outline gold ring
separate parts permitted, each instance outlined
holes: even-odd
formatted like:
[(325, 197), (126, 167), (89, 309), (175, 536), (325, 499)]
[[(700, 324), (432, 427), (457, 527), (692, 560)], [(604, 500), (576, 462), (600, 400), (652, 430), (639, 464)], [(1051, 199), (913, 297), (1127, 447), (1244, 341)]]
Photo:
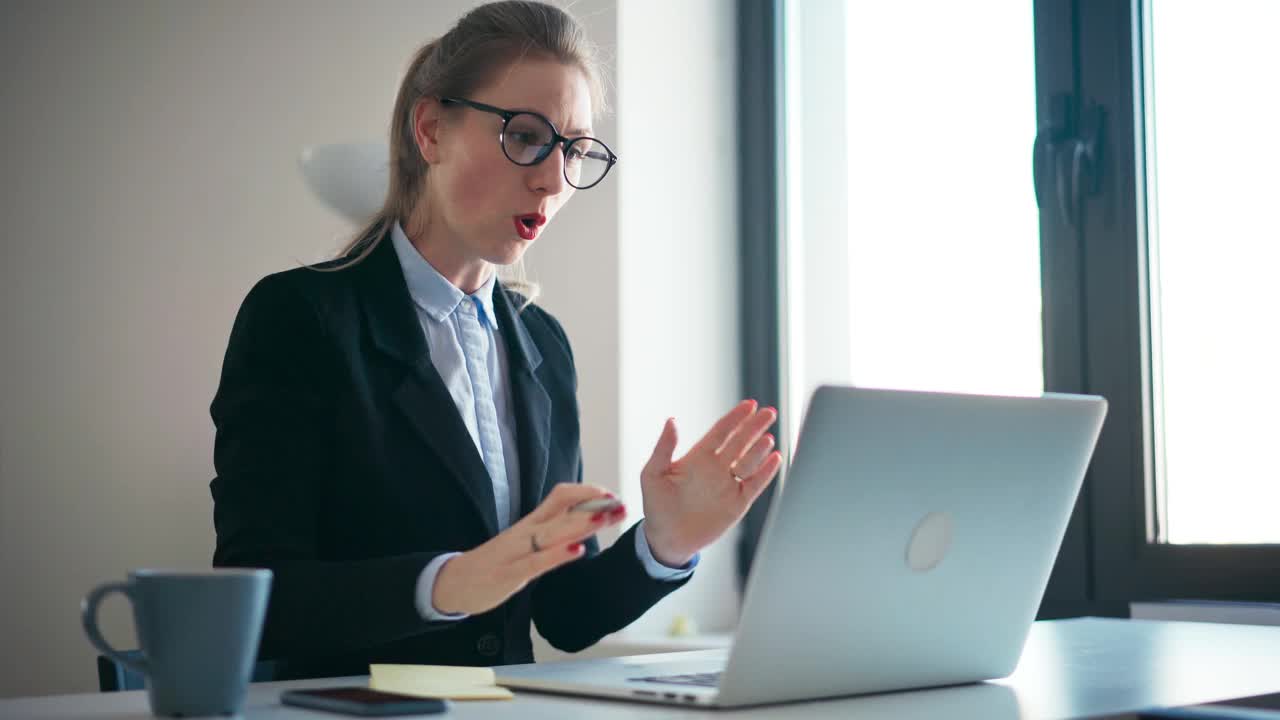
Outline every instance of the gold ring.
[(536, 540), (536, 534), (531, 533), (530, 538), (531, 547), (532, 551), (536, 553), (541, 551), (542, 549), (539, 545)]

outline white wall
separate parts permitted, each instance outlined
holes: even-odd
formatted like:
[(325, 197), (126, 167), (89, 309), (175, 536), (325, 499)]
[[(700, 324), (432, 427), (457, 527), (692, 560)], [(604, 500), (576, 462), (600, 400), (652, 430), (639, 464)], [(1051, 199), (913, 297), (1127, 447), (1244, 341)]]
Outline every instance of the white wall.
[[(332, 253), (349, 229), (308, 194), (296, 169), (297, 153), (307, 144), (384, 138), (397, 83), (414, 48), (447, 28), (474, 0), (386, 0), (352, 3), (293, 0), (175, 3), (122, 0), (111, 2), (6, 2), (0, 24), (0, 133), (5, 154), (4, 241), (0, 273), (0, 634), (6, 643), (0, 697), (95, 690), (94, 653), (79, 628), (78, 601), (91, 586), (140, 566), (207, 567), (214, 546), (209, 492), (213, 431), (208, 412), (232, 319), (246, 291), (260, 276)], [(615, 95), (621, 120), (596, 125), (624, 159), (617, 176), (573, 200), (529, 255), (532, 277), (544, 284), (543, 304), (564, 321), (577, 355), (588, 481), (616, 488), (637, 475), (664, 417), (676, 414), (688, 439), (736, 398), (736, 314), (720, 296), (734, 291), (731, 173), (734, 146), (725, 117), (671, 107), (672, 102), (731, 98), (729, 0), (690, 3), (577, 0), (571, 6), (606, 53), (630, 46), (634, 92)], [(670, 599), (711, 626), (724, 624), (730, 560), (711, 557), (693, 586)], [(702, 171), (663, 186), (667, 131), (704, 133), (685, 153)], [(125, 604), (116, 599), (102, 613), (107, 637), (127, 648), (136, 644)], [(687, 303), (700, 287), (710, 300)], [(611, 68), (610, 86), (624, 83)]]
[[(739, 358), (736, 91), (736, 3), (731, 0), (625, 0), (619, 4), (618, 111), (622, 161), (620, 219), (621, 463), (628, 474), (623, 489), (632, 505), (640, 505), (638, 471), (648, 459), (666, 417), (675, 416), (680, 434), (677, 458), (741, 398), (741, 362)], [(687, 587), (667, 597), (629, 629), (638, 634), (663, 633), (677, 614), (692, 619), (700, 631), (727, 631), (736, 624), (734, 532), (705, 551), (698, 571)]]
[[(247, 2), (8, 3), (0, 27), (0, 77), (4, 96), (5, 241), (0, 273), (0, 573), (0, 634), (7, 646), (0, 696), (96, 689), (92, 652), (78, 625), (78, 601), (89, 587), (140, 565), (207, 567), (213, 542), (209, 493), (213, 433), (208, 414), (231, 322), (243, 294), (260, 276), (333, 251), (347, 228), (309, 196), (296, 170), (297, 152), (308, 143), (384, 137), (398, 80), (414, 48), (455, 21), (471, 0), (328, 3), (294, 0)], [(604, 477), (617, 478), (616, 185), (571, 204), (533, 255), (549, 308), (560, 316), (576, 341), (582, 389), (587, 465)], [(579, 2), (576, 8), (600, 43), (614, 43), (612, 1)], [(122, 600), (103, 612), (108, 637), (127, 647), (136, 644)]]

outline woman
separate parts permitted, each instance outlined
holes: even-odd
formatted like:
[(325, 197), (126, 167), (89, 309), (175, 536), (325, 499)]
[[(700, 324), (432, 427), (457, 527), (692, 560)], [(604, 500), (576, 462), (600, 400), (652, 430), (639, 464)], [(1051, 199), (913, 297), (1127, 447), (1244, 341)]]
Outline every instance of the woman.
[(259, 655), (279, 660), (280, 678), (365, 673), (370, 662), (494, 665), (532, 661), (529, 622), (556, 647), (574, 652), (627, 625), (689, 578), (699, 550), (733, 526), (777, 472), (781, 460), (767, 431), (777, 413), (746, 400), (720, 419), (684, 457), (673, 461), (677, 428), (669, 419), (641, 476), (645, 517), (602, 553), (593, 534), (624, 519), (625, 509), (579, 512), (580, 503), (608, 498), (608, 492), (583, 482), (573, 358), (565, 333), (555, 318), (494, 278), (496, 266), (514, 265), (574, 192), (601, 181), (617, 159), (604, 143), (590, 138), (593, 114), (602, 104), (601, 83), (580, 26), (557, 8), (533, 2), (500, 2), (476, 8), (415, 56), (401, 85), (392, 119), (389, 192), (383, 209), (336, 262), (267, 276), (249, 293), (235, 321), (212, 414), (215, 424), (215, 566), (266, 566), (276, 573)]

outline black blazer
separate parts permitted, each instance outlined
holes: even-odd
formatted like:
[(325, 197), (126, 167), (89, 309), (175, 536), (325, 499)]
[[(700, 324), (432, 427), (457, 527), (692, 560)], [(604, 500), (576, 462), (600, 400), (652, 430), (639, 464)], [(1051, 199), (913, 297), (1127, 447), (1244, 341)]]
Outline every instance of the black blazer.
[[(370, 662), (484, 665), (531, 662), (530, 621), (555, 647), (574, 652), (627, 625), (682, 583), (650, 579), (634, 552), (634, 526), (604, 553), (592, 539), (583, 558), (541, 577), (495, 610), (459, 621), (424, 621), (414, 606), (416, 578), (431, 559), (443, 552), (468, 550), (494, 536), (497, 528), (491, 479), (432, 361), (389, 236), (362, 263), (333, 273), (300, 268), (266, 277), (251, 290), (236, 317), (211, 413), (216, 427), (213, 492), (216, 539), (213, 565), (267, 567), (275, 572), (259, 657), (277, 660), (281, 678), (365, 674)], [(493, 302), (508, 353), (520, 467), (522, 515), (534, 508), (557, 482), (582, 482), (575, 363), (564, 331), (553, 317), (534, 304), (519, 312), (523, 298), (497, 284)]]

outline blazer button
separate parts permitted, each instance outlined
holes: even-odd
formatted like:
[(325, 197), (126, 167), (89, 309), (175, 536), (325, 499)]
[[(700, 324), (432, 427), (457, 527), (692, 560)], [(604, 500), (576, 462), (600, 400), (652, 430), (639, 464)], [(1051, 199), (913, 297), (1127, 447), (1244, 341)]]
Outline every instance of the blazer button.
[(478, 652), (482, 655), (490, 657), (495, 656), (499, 653), (501, 642), (498, 636), (492, 633), (487, 633), (479, 638), (476, 647)]

